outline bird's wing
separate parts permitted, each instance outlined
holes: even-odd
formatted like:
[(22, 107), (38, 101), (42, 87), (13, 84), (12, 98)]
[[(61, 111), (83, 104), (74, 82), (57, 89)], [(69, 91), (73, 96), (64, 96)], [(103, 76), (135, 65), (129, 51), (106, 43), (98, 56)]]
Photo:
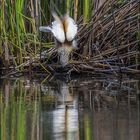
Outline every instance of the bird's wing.
[(64, 43), (65, 39), (65, 36), (63, 24), (61, 20), (55, 12), (53, 12), (52, 15), (55, 20), (54, 23), (53, 21), (51, 26), (40, 26), (39, 29), (41, 32), (52, 32), (53, 36), (61, 43)]
[(69, 17), (68, 13), (67, 15), (65, 15), (63, 19), (63, 23), (65, 31), (66, 37), (68, 41), (72, 41), (75, 37), (77, 33), (77, 29), (78, 29), (77, 25), (74, 20), (70, 17)]
[(39, 29), (41, 32), (52, 32), (52, 31), (51, 27), (47, 26), (40, 26)]
[(64, 43), (65, 39), (65, 36), (63, 24), (61, 20), (55, 12), (53, 12), (52, 15), (54, 17), (55, 21), (53, 22), (52, 23), (52, 29), (51, 30), (54, 36), (59, 42)]

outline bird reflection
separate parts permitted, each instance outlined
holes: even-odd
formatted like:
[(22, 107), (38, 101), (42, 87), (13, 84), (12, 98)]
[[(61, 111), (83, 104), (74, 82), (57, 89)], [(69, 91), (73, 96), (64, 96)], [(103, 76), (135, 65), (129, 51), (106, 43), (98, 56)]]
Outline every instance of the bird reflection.
[(70, 92), (68, 84), (66, 82), (62, 81), (59, 86), (59, 94), (57, 102), (56, 110), (54, 111), (53, 112), (53, 127), (54, 139), (61, 139), (59, 140), (68, 139), (76, 139), (78, 140), (78, 121), (78, 117), (77, 102), (77, 98), (71, 95)]

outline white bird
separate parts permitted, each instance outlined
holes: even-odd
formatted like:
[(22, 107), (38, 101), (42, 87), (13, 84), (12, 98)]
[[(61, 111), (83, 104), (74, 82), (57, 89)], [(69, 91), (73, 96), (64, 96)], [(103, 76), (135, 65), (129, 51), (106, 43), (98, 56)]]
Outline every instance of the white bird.
[(55, 21), (53, 21), (51, 26), (40, 26), (39, 30), (43, 32), (51, 32), (53, 35), (56, 41), (56, 46), (58, 49), (58, 53), (60, 57), (60, 62), (62, 66), (64, 66), (68, 64), (69, 56), (73, 49), (76, 49), (77, 45), (77, 43), (75, 37), (76, 37), (78, 28), (76, 23), (75, 22), (69, 15), (70, 14), (67, 14), (60, 18), (55, 12), (52, 12), (52, 15)]

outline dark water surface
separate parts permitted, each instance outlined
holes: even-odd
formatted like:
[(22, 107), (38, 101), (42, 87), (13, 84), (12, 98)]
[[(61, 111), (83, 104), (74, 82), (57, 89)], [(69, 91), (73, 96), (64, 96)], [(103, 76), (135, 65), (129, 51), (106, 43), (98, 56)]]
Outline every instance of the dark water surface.
[(134, 79), (124, 78), (121, 81), (117, 79), (110, 77), (92, 77), (88, 78), (74, 78), (70, 80), (64, 78), (40, 79), (29, 80), (29, 78), (10, 79), (6, 79), (0, 80), (0, 134), (1, 140), (140, 140), (140, 126), (139, 99), (140, 83), (138, 79)]

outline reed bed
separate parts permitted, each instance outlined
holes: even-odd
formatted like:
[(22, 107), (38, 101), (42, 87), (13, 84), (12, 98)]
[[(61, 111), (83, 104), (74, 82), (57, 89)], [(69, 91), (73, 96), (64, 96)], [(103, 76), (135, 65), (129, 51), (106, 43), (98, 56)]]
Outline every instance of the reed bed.
[(140, 54), (139, 52), (140, 36), (140, 31), (139, 29), (140, 25), (139, 16), (140, 18), (139, 5), (139, 1), (133, 0), (120, 3), (116, 1), (112, 0), (104, 1), (104, 2), (96, 11), (92, 16), (90, 22), (86, 25), (80, 27), (78, 43), (80, 48), (83, 48), (81, 52), (82, 56), (85, 56), (85, 61), (88, 64), (84, 64), (87, 68), (89, 65), (89, 69), (92, 69), (96, 71), (107, 72), (112, 72), (116, 73), (116, 71), (121, 72), (130, 72), (134, 73), (138, 72), (139, 74), (139, 64), (140, 66), (139, 59)]
[(48, 74), (62, 71), (56, 63), (57, 61), (57, 54), (55, 49), (53, 46), (53, 42), (52, 38), (48, 35), (43, 35), (38, 32), (38, 26), (48, 24), (53, 20), (50, 14), (50, 10), (54, 10), (60, 15), (70, 10), (70, 14), (77, 22), (79, 29), (77, 37), (78, 43), (78, 49), (74, 52), (71, 60), (70, 61), (70, 68), (66, 68), (65, 72), (71, 73), (72, 71), (80, 73), (89, 73), (93, 74), (96, 72), (100, 72), (113, 73), (117, 75), (119, 73), (140, 73), (139, 69), (140, 63), (140, 55), (139, 51), (140, 39), (140, 1), (136, 0), (126, 0), (128, 1), (120, 0), (94, 0), (80, 1), (76, 0), (72, 1), (69, 0), (65, 1), (59, 1), (55, 0), (51, 1), (43, 1), (39, 0), (33, 1), (21, 0), (17, 2), (13, 1), (6, 1), (2, 0), (0, 5), (0, 18), (1, 16), (0, 24), (0, 45), (2, 46), (0, 50), (1, 66), (2, 73), (8, 76), (12, 74), (16, 75), (18, 73), (22, 74), (26, 72), (31, 73), (35, 72)]

